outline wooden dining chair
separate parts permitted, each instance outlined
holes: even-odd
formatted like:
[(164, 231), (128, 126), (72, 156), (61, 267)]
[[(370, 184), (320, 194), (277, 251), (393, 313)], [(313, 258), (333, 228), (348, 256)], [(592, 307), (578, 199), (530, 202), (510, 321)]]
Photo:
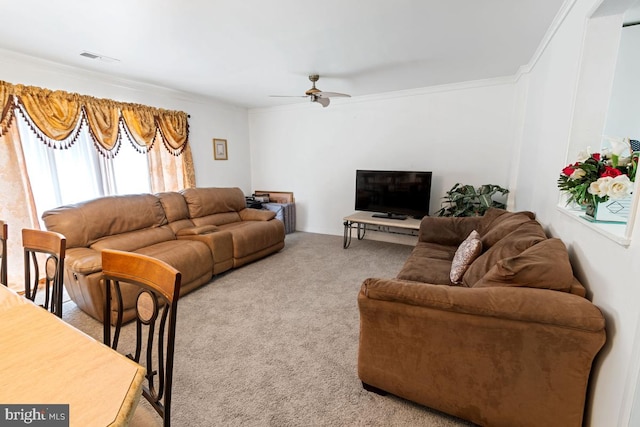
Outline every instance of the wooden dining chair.
[(8, 226), (5, 222), (0, 220), (0, 284), (8, 287), (7, 272), (7, 248), (8, 230)]
[[(136, 287), (135, 324), (136, 332), (135, 343), (127, 343), (136, 350), (126, 356), (141, 364), (141, 353), (145, 353), (142, 364), (147, 366), (146, 382), (143, 387), (143, 395), (162, 418), (164, 427), (170, 427), (172, 385), (177, 307), (181, 282), (181, 273), (164, 262), (144, 255), (114, 250), (103, 250), (102, 255), (102, 269), (105, 286), (104, 330), (104, 343), (116, 350), (121, 339), (123, 314), (122, 293), (132, 291), (132, 286)], [(113, 303), (117, 312), (114, 328), (111, 324)]]
[(66, 248), (66, 239), (61, 233), (32, 229), (22, 229), (22, 236), (24, 255), (24, 261), (25, 297), (35, 302), (40, 285), (44, 282), (44, 302), (40, 305), (61, 318), (62, 314), (63, 285), (64, 275), (64, 264)]

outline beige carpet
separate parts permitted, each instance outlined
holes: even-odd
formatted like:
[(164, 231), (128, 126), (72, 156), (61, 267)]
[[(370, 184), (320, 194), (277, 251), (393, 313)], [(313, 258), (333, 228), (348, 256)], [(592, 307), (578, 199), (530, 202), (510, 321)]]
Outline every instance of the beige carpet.
[[(412, 247), (388, 243), (354, 239), (349, 249), (343, 250), (341, 237), (297, 232), (287, 235), (285, 248), (277, 254), (214, 278), (212, 282), (183, 297), (179, 302), (172, 421), (173, 426), (468, 426), (472, 425), (392, 396), (381, 396), (364, 391), (357, 376), (358, 314), (356, 299), (362, 281), (368, 277), (393, 277), (399, 270)], [(98, 339), (102, 338), (101, 325), (83, 313), (70, 301), (64, 307), (65, 320)]]

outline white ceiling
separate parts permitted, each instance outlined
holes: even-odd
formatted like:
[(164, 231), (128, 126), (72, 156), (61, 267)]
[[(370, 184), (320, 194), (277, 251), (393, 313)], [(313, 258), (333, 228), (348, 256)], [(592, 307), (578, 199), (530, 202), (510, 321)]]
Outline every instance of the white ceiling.
[[(298, 98), (273, 98), (268, 95), (302, 95), (311, 85), (307, 76), (316, 73), (321, 76), (317, 85), (321, 90), (348, 93), (355, 96), (497, 77), (514, 75), (520, 66), (528, 63), (562, 5), (564, 0), (143, 0), (91, 1), (87, 0), (6, 0), (1, 2), (0, 48), (86, 69), (211, 97), (245, 107), (265, 107), (306, 100)], [(88, 59), (79, 55), (84, 51), (118, 59), (115, 63)]]

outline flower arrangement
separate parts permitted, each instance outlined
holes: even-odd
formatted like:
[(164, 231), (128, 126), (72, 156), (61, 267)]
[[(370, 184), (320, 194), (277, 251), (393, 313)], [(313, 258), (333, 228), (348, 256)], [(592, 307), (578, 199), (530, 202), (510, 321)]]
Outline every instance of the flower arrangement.
[(589, 149), (585, 152), (580, 153), (576, 162), (563, 168), (557, 183), (560, 190), (569, 194), (567, 204), (573, 202), (585, 206), (592, 206), (610, 199), (619, 200), (628, 197), (632, 192), (638, 164), (638, 159), (640, 152), (631, 152), (629, 139), (610, 139), (613, 149), (604, 149), (600, 152), (590, 153)]

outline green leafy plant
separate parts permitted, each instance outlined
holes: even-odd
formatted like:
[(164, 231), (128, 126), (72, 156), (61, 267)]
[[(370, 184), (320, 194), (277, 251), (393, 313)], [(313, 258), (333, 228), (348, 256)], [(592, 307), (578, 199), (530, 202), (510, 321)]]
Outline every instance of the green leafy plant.
[[(482, 216), (491, 207), (502, 208), (506, 207), (504, 196), (510, 191), (497, 185), (490, 184), (482, 185), (477, 188), (471, 185), (465, 185), (457, 183), (444, 195), (441, 209), (436, 212), (436, 216), (457, 217)], [(498, 195), (499, 200), (494, 199)]]

